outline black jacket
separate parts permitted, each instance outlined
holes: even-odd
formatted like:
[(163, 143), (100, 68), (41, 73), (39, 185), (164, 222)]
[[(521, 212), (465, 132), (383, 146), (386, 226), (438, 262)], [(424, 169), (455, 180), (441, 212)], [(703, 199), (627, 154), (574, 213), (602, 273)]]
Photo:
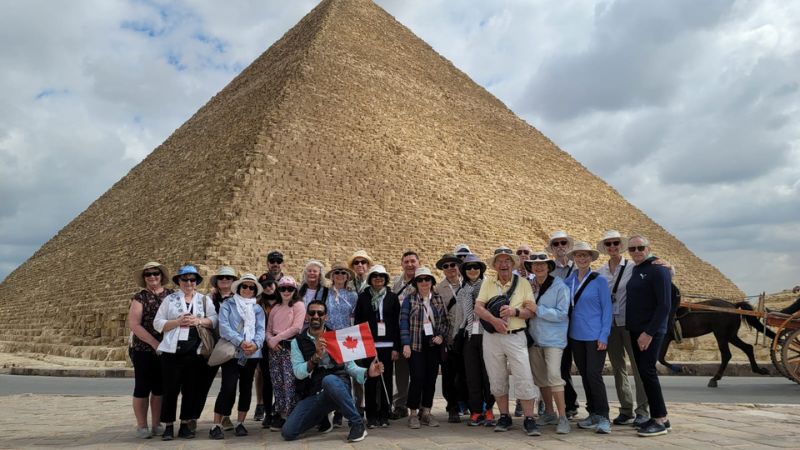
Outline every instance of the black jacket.
[(374, 342), (393, 342), (392, 349), (399, 352), (401, 350), (399, 321), (400, 313), (400, 302), (397, 295), (387, 288), (387, 292), (383, 300), (383, 319), (386, 326), (386, 336), (378, 336), (378, 330), (379, 312), (374, 310), (372, 306), (372, 297), (369, 286), (359, 295), (354, 312), (354, 323), (359, 324), (368, 321)]
[(644, 332), (651, 336), (658, 334), (664, 335), (667, 330), (667, 324), (671, 308), (672, 288), (670, 271), (662, 266), (651, 264), (657, 257), (651, 257), (635, 267), (626, 288), (626, 328), (633, 332)]

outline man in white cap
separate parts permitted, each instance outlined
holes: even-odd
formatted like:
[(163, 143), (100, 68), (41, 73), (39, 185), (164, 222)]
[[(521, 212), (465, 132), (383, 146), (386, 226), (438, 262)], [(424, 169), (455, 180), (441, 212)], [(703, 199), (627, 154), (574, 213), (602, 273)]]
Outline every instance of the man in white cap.
[(491, 390), (501, 414), (494, 429), (497, 432), (507, 431), (512, 425), (512, 419), (509, 413), (509, 375), (514, 374), (516, 396), (521, 399), (525, 416), (523, 427), (527, 435), (537, 437), (540, 433), (533, 417), (535, 391), (529, 357), (526, 334), (526, 320), (534, 317), (536, 310), (531, 284), (511, 272), (518, 263), (518, 257), (508, 247), (501, 247), (495, 250), (494, 255), (489, 262), (496, 272), (496, 276), (486, 278), (482, 285), (475, 304), (475, 313), (484, 324), (483, 353)]
[[(394, 405), (394, 410), (391, 416), (394, 420), (408, 416), (407, 400), (410, 375), (408, 364), (408, 360), (401, 355), (395, 362), (395, 376), (396, 392), (393, 399)], [(418, 255), (415, 251), (409, 250), (402, 255), (401, 262), (403, 273), (397, 276), (393, 281), (391, 289), (398, 297), (401, 303), (406, 296), (414, 292), (413, 281), (416, 271), (420, 266), (420, 259)]]
[(553, 256), (556, 263), (556, 267), (551, 273), (554, 277), (558, 277), (565, 280), (573, 271), (573, 262), (567, 258), (567, 254), (572, 250), (574, 239), (561, 229), (552, 233), (549, 237), (548, 244), (544, 249)]

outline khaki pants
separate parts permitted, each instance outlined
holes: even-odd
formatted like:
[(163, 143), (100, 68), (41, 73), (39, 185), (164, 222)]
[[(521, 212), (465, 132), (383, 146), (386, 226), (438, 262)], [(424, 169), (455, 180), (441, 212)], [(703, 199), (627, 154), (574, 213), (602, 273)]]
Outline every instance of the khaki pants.
[(649, 410), (647, 397), (633, 356), (630, 335), (624, 326), (612, 325), (608, 341), (607, 354), (613, 370), (616, 391), (620, 404), (620, 413), (632, 417), (634, 416), (633, 397), (627, 370), (626, 353), (630, 362), (634, 378), (636, 390), (636, 406), (635, 413), (649, 418)]
[(529, 358), (526, 338), (523, 331), (511, 334), (487, 333), (483, 335), (483, 355), (491, 391), (494, 396), (501, 396), (508, 395), (509, 389), (509, 375), (513, 374), (515, 386), (515, 398), (522, 400), (530, 400), (539, 397), (539, 390), (534, 384)]

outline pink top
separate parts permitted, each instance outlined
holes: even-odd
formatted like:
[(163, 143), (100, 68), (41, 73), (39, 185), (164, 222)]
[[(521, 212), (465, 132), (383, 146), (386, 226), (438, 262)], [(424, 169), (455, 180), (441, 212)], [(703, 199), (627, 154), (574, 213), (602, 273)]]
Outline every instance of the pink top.
[(305, 305), (303, 301), (299, 299), (293, 306), (289, 307), (281, 303), (274, 305), (270, 311), (266, 333), (268, 338), (276, 338), (280, 341), (294, 338), (301, 331), (304, 324), (306, 314), (305, 311)]

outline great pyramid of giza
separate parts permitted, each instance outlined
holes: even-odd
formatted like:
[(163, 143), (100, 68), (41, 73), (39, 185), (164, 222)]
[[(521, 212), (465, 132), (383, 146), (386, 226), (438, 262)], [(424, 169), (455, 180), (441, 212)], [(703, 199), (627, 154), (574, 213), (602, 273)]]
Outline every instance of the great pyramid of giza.
[[(678, 268), (677, 283), (686, 291), (731, 297), (743, 295), (735, 285), (526, 122), (370, 0), (324, 0), (148, 156), (4, 280), (0, 287), (0, 351), (24, 351), (99, 359), (123, 359), (127, 336), (126, 313), (133, 291), (132, 272), (148, 260), (160, 260), (172, 269), (192, 261), (208, 272), (228, 263), (243, 271), (264, 272), (266, 251), (278, 248), (286, 253), (289, 273), (297, 274), (306, 258), (317, 257), (329, 263), (342, 261), (360, 247), (397, 272), (402, 251), (416, 248), (427, 265), (461, 241), (485, 257), (497, 245), (543, 245), (549, 231), (564, 229), (577, 237), (594, 243), (607, 228), (643, 233), (651, 238), (655, 250)], [(20, 318), (19, 311), (29, 311), (34, 303), (36, 314)]]

